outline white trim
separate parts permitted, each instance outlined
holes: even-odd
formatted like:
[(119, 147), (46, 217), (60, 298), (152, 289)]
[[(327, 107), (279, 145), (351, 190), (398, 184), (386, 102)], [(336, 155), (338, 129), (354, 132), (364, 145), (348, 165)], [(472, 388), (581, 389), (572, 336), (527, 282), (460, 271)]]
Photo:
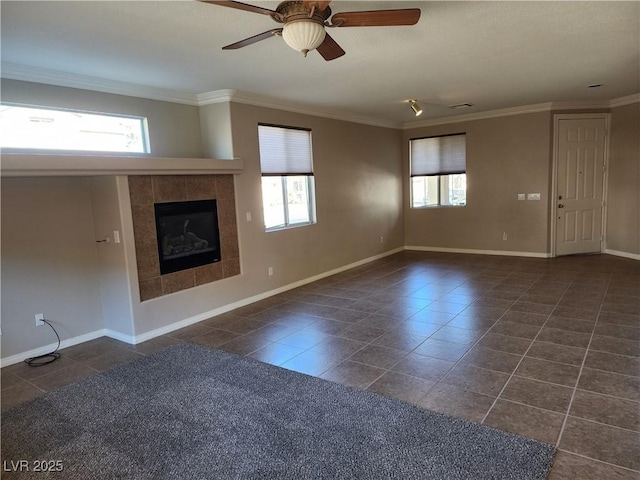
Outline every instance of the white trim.
[(136, 344), (135, 336), (121, 333), (114, 330), (108, 329), (104, 329), (104, 336), (126, 343), (134, 345)]
[(486, 255), (507, 256), (527, 257), (536, 258), (550, 258), (552, 254), (541, 252), (526, 252), (514, 251), (492, 250), (473, 249), (455, 248), (424, 246), (406, 246), (405, 250), (451, 253), (474, 254)]
[(1, 67), (2, 78), (67, 87), (120, 95), (123, 95), (189, 105), (198, 106), (198, 101), (196, 95), (180, 91), (147, 86), (120, 81), (111, 80), (90, 76), (70, 73), (36, 67), (30, 67), (6, 62), (2, 62)]
[[(321, 273), (263, 293), (187, 318), (163, 327), (134, 336), (125, 334), (109, 329), (103, 329), (73, 338), (61, 341), (60, 350), (71, 346), (105, 336), (130, 344), (135, 345), (151, 339), (194, 324), (207, 319), (253, 303), (272, 296), (324, 278), (371, 262), (403, 251), (406, 247), (400, 247), (337, 268), (326, 272)], [(0, 359), (0, 368), (21, 362), (25, 359), (51, 352), (57, 347), (56, 343)]]
[(3, 177), (46, 176), (125, 175), (145, 174), (150, 175), (183, 175), (206, 174), (238, 174), (243, 172), (243, 163), (242, 159), (225, 160), (202, 158), (184, 158), (156, 157), (148, 155), (124, 155), (86, 154), (82, 152), (74, 152), (66, 154), (30, 153), (6, 153), (1, 150), (2, 156), (2, 162), (0, 166), (0, 172)]
[(182, 320), (151, 331), (146, 332), (135, 336), (134, 344), (137, 344), (151, 339), (194, 324), (207, 319), (256, 302), (275, 295), (316, 281), (324, 278), (371, 262), (403, 251), (406, 247), (400, 247), (395, 249), (354, 262), (350, 264), (297, 281), (238, 301)]
[(513, 107), (446, 117), (442, 117), (404, 123), (402, 129), (408, 129), (478, 120), (489, 119), (499, 117), (544, 112), (550, 112), (556, 110), (575, 110), (606, 109), (640, 102), (640, 93), (631, 95), (610, 100), (595, 101), (557, 102), (551, 102)]
[[(267, 108), (320, 117), (349, 122), (381, 127), (398, 129), (401, 128), (401, 123), (378, 118), (361, 116), (353, 114), (317, 109), (311, 106), (290, 102), (280, 99), (275, 99), (267, 96), (263, 96), (246, 92), (233, 91), (230, 102), (232, 102)], [(217, 92), (210, 92), (202, 96), (214, 95)]]
[(550, 102), (512, 107), (501, 109), (401, 123), (380, 118), (362, 116), (348, 113), (318, 109), (312, 106), (256, 94), (228, 89), (205, 92), (198, 94), (131, 83), (16, 64), (4, 61), (1, 65), (1, 73), (3, 78), (81, 89), (196, 106), (201, 106), (215, 103), (234, 102), (339, 120), (381, 127), (407, 129), (493, 118), (505, 116), (542, 112), (563, 109), (578, 110), (616, 107), (640, 102), (640, 93), (614, 99), (595, 102), (591, 101), (575, 102)]
[(197, 101), (197, 106), (203, 106), (211, 104), (230, 102), (237, 91), (233, 89), (223, 89), (221, 90), (214, 91), (198, 94), (196, 95)]
[(520, 106), (482, 112), (471, 113), (453, 116), (427, 119), (421, 121), (405, 122), (402, 129), (410, 129), (422, 127), (456, 123), (507, 116), (544, 112), (550, 111), (554, 107), (552, 103), (548, 102), (539, 104)]
[[(321, 273), (263, 293), (187, 318), (163, 327), (134, 336), (125, 334), (109, 329), (103, 329), (61, 341), (60, 349), (72, 346), (105, 336), (133, 345), (138, 344), (151, 339), (194, 324), (215, 316), (222, 314), (284, 292), (377, 260), (406, 250), (413, 251), (427, 251), (434, 252), (524, 257), (533, 258), (551, 258), (551, 253), (469, 249), (421, 246), (404, 246), (348, 264), (326, 272)], [(57, 342), (49, 345), (0, 359), (0, 368), (25, 361), (24, 359), (52, 352), (57, 346)], [(604, 253), (640, 261), (640, 254), (631, 253), (607, 249)]]
[[(0, 367), (4, 368), (4, 367), (25, 361), (25, 359), (49, 353), (55, 350), (58, 345), (57, 342), (48, 345), (10, 356), (5, 358), (0, 359)], [(60, 343), (60, 349), (66, 348), (98, 338), (106, 335), (107, 330), (103, 329), (102, 329), (75, 337), (63, 340)]]
[(585, 110), (606, 109), (610, 108), (610, 101), (606, 100), (600, 101), (577, 101), (557, 102), (553, 102), (551, 110)]
[(556, 257), (556, 242), (557, 238), (556, 213), (557, 185), (557, 170), (559, 141), (558, 137), (560, 120), (580, 119), (604, 119), (605, 123), (605, 142), (603, 160), (605, 165), (605, 169), (603, 173), (602, 200), (603, 203), (602, 210), (601, 241), (600, 253), (604, 253), (606, 237), (608, 188), (609, 149), (611, 113), (564, 113), (562, 114), (554, 114), (553, 119), (553, 140), (552, 163), (552, 176), (551, 197), (552, 201), (549, 204), (550, 235), (549, 242), (551, 253), (550, 257)]
[(640, 254), (637, 254), (628, 252), (620, 251), (609, 249), (605, 249), (603, 253), (616, 256), (627, 258), (635, 260), (640, 260)]
[(640, 103), (640, 93), (635, 94), (610, 100), (610, 106), (611, 108), (628, 105), (635, 103)]

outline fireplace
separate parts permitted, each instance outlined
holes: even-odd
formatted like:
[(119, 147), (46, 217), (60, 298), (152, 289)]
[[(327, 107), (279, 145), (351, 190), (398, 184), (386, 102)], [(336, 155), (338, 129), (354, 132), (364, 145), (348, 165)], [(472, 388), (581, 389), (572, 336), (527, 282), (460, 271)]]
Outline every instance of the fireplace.
[(221, 261), (220, 236), (218, 224), (217, 203), (216, 199), (206, 200), (171, 202), (154, 204), (160, 272), (162, 275)]

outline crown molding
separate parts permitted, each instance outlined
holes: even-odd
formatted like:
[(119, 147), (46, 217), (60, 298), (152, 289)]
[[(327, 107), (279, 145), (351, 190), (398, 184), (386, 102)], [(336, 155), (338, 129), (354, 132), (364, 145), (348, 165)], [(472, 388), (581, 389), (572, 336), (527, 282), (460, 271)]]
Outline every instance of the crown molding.
[(196, 106), (198, 105), (198, 100), (195, 94), (172, 90), (159, 88), (83, 75), (69, 73), (46, 69), (15, 64), (2, 61), (1, 68), (1, 77), (9, 79), (67, 87), (149, 99)]
[(197, 101), (197, 106), (203, 106), (211, 104), (223, 103), (227, 102), (231, 102), (233, 98), (237, 91), (233, 89), (223, 89), (221, 90), (214, 91), (198, 94), (196, 95)]
[(554, 105), (550, 102), (538, 104), (507, 108), (483, 112), (472, 113), (452, 116), (427, 119), (420, 121), (407, 122), (403, 124), (403, 129), (409, 129), (430, 126), (447, 124), (486, 119), (506, 116), (517, 115), (550, 111)]
[[(207, 97), (211, 96), (215, 99), (218, 92), (233, 92), (230, 97), (230, 102), (245, 104), (260, 107), (269, 108), (325, 118), (387, 128), (401, 128), (401, 123), (396, 122), (373, 117), (360, 116), (358, 115), (314, 108), (308, 105), (290, 102), (266, 96), (259, 95), (247, 92), (232, 90), (223, 90), (215, 92), (211, 92), (202, 95)], [(220, 96), (225, 95), (221, 93)]]
[(490, 111), (473, 113), (461, 115), (428, 119), (421, 121), (407, 122), (402, 125), (403, 130), (430, 126), (449, 124), (507, 116), (543, 112), (548, 112), (558, 110), (584, 110), (607, 109), (631, 104), (640, 102), (640, 93), (618, 98), (596, 102), (551, 102), (500, 109)]
[(274, 98), (230, 89), (224, 89), (196, 94), (135, 84), (64, 72), (3, 62), (1, 66), (1, 74), (2, 78), (67, 87), (169, 102), (197, 106), (228, 102), (233, 102), (315, 116), (388, 128), (400, 128), (402, 124), (387, 120), (313, 108), (307, 105), (289, 102)]
[(0, 74), (2, 78), (74, 88), (196, 106), (201, 106), (219, 103), (233, 102), (350, 122), (387, 128), (408, 129), (486, 119), (506, 116), (562, 110), (604, 109), (628, 105), (640, 102), (640, 93), (601, 102), (550, 102), (458, 115), (447, 116), (402, 123), (384, 119), (326, 110), (271, 97), (229, 89), (224, 89), (197, 94), (130, 83), (10, 63), (2, 61)]
[(610, 101), (610, 107), (615, 108), (613, 107), (618, 107), (628, 105), (635, 103), (640, 103), (640, 92), (635, 94), (631, 95), (614, 99)]
[(552, 105), (551, 110), (585, 110), (606, 109), (610, 108), (611, 102), (607, 100), (596, 102), (591, 101), (587, 102), (574, 101), (572, 102), (553, 102)]

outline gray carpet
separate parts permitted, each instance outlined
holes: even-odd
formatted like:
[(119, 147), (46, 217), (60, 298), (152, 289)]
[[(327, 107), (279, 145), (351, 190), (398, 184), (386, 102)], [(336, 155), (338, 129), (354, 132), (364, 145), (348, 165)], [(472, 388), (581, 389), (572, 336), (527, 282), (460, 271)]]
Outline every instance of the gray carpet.
[(26, 459), (32, 468), (35, 460), (62, 460), (64, 471), (49, 477), (28, 472), (3, 474), (3, 478), (136, 479), (510, 479), (546, 479), (555, 451), (552, 446), (480, 425), (425, 410), (369, 392), (365, 392), (198, 345), (181, 344), (66, 387), (6, 412), (2, 417), (2, 461)]

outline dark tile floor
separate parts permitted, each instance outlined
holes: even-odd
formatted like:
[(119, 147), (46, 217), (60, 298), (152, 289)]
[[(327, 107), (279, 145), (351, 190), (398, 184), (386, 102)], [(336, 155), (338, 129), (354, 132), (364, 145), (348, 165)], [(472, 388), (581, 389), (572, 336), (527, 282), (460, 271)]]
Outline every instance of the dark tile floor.
[(640, 479), (640, 262), (606, 255), (538, 259), (415, 252), (403, 252), (307, 285), (134, 346), (103, 338), (65, 349), (61, 361), (36, 369), (20, 364), (2, 368), (2, 407), (6, 408), (118, 364), (128, 362), (176, 342), (192, 341), (314, 376), (371, 391), (557, 445), (559, 449), (550, 479)]

